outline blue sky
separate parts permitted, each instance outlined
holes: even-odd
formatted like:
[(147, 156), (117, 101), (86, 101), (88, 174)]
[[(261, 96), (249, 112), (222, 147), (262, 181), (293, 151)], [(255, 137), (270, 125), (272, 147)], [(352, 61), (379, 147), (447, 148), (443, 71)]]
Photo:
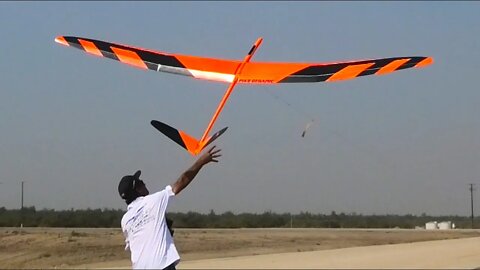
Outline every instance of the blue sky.
[[(173, 182), (181, 172), (193, 163), (195, 159), (149, 125), (150, 120), (156, 119), (200, 137), (228, 85), (168, 74), (138, 70), (111, 60), (93, 57), (55, 43), (54, 38), (59, 35), (71, 35), (104, 40), (175, 53), (224, 58), (242, 59), (259, 36), (265, 40), (251, 61), (321, 62), (417, 55), (434, 56), (435, 64), (423, 69), (411, 69), (385, 76), (372, 76), (334, 83), (237, 86), (213, 129), (229, 126), (228, 131), (216, 142), (223, 152), (222, 160), (203, 169), (189, 188), (180, 194), (170, 210), (179, 211), (288, 212), (308, 211), (318, 213), (340, 212), (414, 214), (447, 214), (470, 215), (468, 183), (479, 183), (480, 135), (478, 76), (480, 64), (480, 4), (476, 2), (306, 2), (292, 1), (272, 2), (0, 2), (0, 87), (0, 172), (0, 205), (17, 209), (20, 204), (20, 181), (25, 181), (25, 204), (54, 209), (85, 208), (121, 208), (125, 207), (116, 190), (119, 178), (141, 168), (143, 178), (153, 192)], [(300, 135), (311, 118), (316, 119), (304, 139)]]

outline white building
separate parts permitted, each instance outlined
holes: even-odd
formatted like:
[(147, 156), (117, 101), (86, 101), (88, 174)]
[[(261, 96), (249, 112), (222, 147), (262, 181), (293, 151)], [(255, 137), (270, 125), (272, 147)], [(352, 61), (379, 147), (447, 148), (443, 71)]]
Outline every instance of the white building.
[(454, 224), (452, 227), (452, 222), (450, 221), (445, 221), (438, 223), (438, 229), (443, 230), (448, 230), (454, 228)]
[(455, 224), (450, 221), (443, 221), (438, 223), (437, 221), (430, 221), (432, 222), (427, 222), (425, 225), (425, 229), (428, 230), (437, 230), (435, 229), (446, 230), (453, 229), (455, 228)]
[(425, 229), (428, 230), (434, 230), (438, 229), (438, 223), (435, 221), (430, 221), (432, 222), (427, 222), (425, 225)]

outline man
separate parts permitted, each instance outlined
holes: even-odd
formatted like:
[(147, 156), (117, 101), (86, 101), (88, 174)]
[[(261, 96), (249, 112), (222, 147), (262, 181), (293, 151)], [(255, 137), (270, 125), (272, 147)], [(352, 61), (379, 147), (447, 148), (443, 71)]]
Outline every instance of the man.
[(182, 173), (176, 182), (171, 185), (167, 185), (163, 190), (150, 195), (143, 181), (138, 178), (142, 172), (138, 171), (133, 175), (128, 175), (123, 177), (120, 182), (118, 188), (119, 194), (127, 203), (127, 211), (124, 215), (121, 221), (121, 225), (125, 238), (126, 245), (125, 250), (130, 249), (132, 265), (132, 269), (142, 269), (149, 268), (174, 270), (180, 259), (172, 238), (172, 234), (167, 224), (165, 215), (167, 207), (172, 198), (180, 193), (192, 181), (203, 166), (211, 162), (218, 162), (217, 158), (221, 156), (219, 153), (221, 149), (215, 150), (215, 145), (199, 157), (195, 163), (188, 169)]

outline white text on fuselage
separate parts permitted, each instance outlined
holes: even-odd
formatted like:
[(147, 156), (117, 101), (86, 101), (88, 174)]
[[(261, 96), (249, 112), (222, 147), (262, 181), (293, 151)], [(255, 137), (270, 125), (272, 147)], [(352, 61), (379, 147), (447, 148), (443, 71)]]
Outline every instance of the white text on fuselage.
[(239, 82), (242, 83), (264, 83), (268, 84), (269, 83), (274, 83), (274, 81), (273, 80), (257, 79), (239, 79)]

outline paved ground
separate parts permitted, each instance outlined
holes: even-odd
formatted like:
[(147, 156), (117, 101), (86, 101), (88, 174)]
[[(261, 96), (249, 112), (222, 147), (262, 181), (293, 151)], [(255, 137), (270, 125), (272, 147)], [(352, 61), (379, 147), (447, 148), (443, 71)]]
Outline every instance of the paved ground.
[(305, 252), (282, 253), (278, 254), (247, 256), (228, 258), (184, 261), (178, 265), (177, 269), (303, 269), (335, 268), (378, 269), (392, 268), (423, 269), (476, 269), (480, 267), (480, 237), (462, 239), (430, 241), (414, 243), (346, 248), (340, 249)]

